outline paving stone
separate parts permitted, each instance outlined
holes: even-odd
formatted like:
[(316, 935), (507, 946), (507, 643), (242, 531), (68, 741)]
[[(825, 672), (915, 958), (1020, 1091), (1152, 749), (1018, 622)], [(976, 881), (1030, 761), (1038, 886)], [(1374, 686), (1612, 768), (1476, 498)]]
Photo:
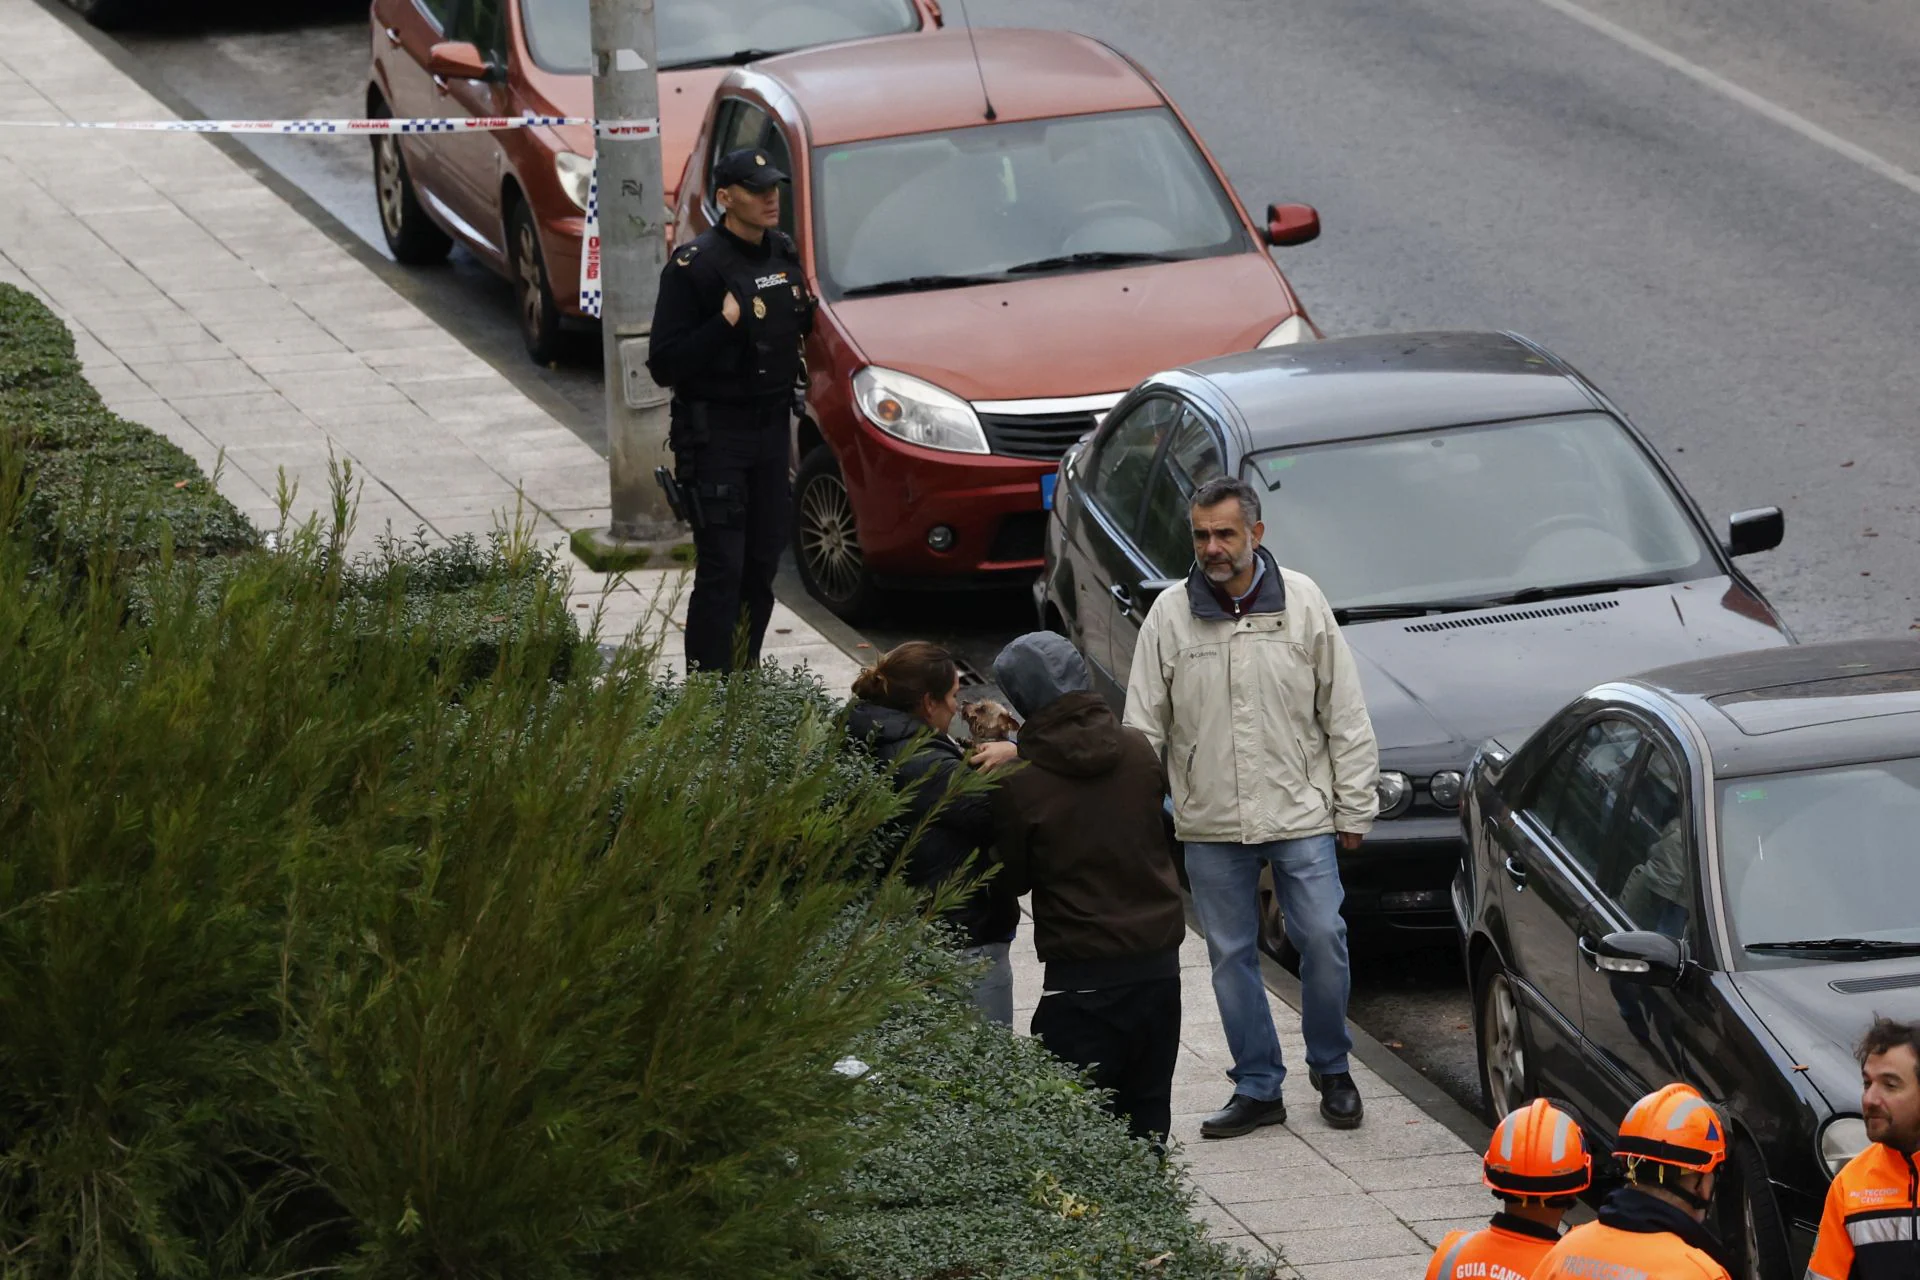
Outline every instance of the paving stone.
[(1384, 1258), (1303, 1264), (1295, 1268), (1302, 1280), (1407, 1280), (1416, 1280), (1423, 1275), (1431, 1256), (1430, 1250)]
[(1303, 1268), (1313, 1263), (1423, 1256), (1430, 1254), (1424, 1242), (1405, 1225), (1395, 1222), (1349, 1227), (1335, 1227), (1296, 1231), (1274, 1230), (1261, 1233), (1261, 1238), (1276, 1247), (1292, 1265)]
[(1409, 1223), (1413, 1230), (1431, 1247), (1437, 1248), (1446, 1236), (1456, 1230), (1477, 1230), (1488, 1225), (1491, 1211), (1476, 1216), (1453, 1219), (1428, 1220)]
[(1375, 1196), (1402, 1220), (1412, 1223), (1479, 1216), (1487, 1217), (1498, 1208), (1498, 1203), (1487, 1188), (1477, 1182), (1473, 1183), (1376, 1191)]
[[(1229, 1205), (1236, 1217), (1264, 1238), (1277, 1241), (1284, 1235), (1299, 1235), (1333, 1229), (1354, 1230), (1384, 1228), (1401, 1225), (1392, 1214), (1338, 1175), (1323, 1174), (1313, 1179), (1310, 1189), (1305, 1183), (1291, 1187), (1277, 1185), (1284, 1197), (1233, 1202)], [(1208, 1194), (1218, 1197), (1213, 1180), (1208, 1181)]]
[(1482, 1158), (1463, 1150), (1454, 1154), (1394, 1158), (1340, 1159), (1339, 1166), (1360, 1185), (1369, 1192), (1451, 1185), (1478, 1185), (1482, 1174)]

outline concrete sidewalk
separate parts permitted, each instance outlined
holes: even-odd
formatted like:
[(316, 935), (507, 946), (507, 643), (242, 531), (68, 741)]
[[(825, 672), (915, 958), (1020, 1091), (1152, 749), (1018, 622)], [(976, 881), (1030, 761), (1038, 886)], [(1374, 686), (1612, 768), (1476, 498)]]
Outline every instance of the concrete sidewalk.
[[(568, 530), (607, 524), (608, 470), (601, 457), (369, 268), (202, 136), (0, 128), (0, 278), (46, 298), (73, 330), (87, 376), (114, 410), (170, 437), (211, 472), (224, 450), (220, 489), (258, 525), (274, 528), (280, 475), (298, 486), (296, 520), (327, 506), (329, 456), (350, 459), (363, 481), (354, 546), (367, 550), (378, 534), (479, 535), (513, 519), (522, 495), (538, 541), (564, 553)], [(59, 19), (28, 0), (0, 0), (0, 121), (174, 119), (173, 113)], [(684, 570), (656, 568), (613, 580), (574, 566), (573, 587), (581, 612), (603, 608), (603, 638), (616, 640), (636, 631), (660, 640), (668, 667), (679, 663), (685, 594)], [(765, 653), (783, 665), (807, 664), (836, 693), (846, 692), (859, 664), (786, 607), (777, 606)], [(367, 148), (364, 138), (316, 137), (309, 146)]]
[[(1173, 1090), (1173, 1136), (1201, 1196), (1197, 1212), (1217, 1237), (1277, 1263), (1278, 1275), (1306, 1280), (1419, 1280), (1438, 1240), (1455, 1228), (1484, 1225), (1497, 1205), (1481, 1182), (1481, 1154), (1356, 1059), (1351, 1070), (1365, 1102), (1365, 1119), (1359, 1130), (1335, 1131), (1318, 1114), (1318, 1095), (1308, 1086), (1298, 1012), (1269, 992), (1269, 1002), (1289, 1069), (1283, 1090), (1289, 1121), (1236, 1139), (1208, 1141), (1199, 1137), (1199, 1120), (1225, 1103), (1233, 1090), (1226, 1072), (1232, 1061), (1217, 1014), (1204, 939), (1190, 930), (1182, 949), (1182, 1032)], [(1041, 993), (1041, 966), (1033, 949), (1031, 919), (1023, 917), (1013, 951), (1017, 1029), (1025, 1032)]]

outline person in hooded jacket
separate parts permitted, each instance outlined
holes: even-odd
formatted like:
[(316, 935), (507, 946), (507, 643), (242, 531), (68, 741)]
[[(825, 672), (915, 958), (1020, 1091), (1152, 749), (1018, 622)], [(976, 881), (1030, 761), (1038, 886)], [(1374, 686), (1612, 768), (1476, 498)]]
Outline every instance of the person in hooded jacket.
[[(896, 788), (910, 795), (905, 829), (922, 833), (906, 855), (905, 879), (917, 888), (938, 889), (963, 873), (976, 878), (988, 869), (995, 831), (991, 795), (980, 791), (949, 796), (955, 775), (970, 765), (987, 771), (1012, 761), (1012, 743), (986, 743), (969, 757), (948, 732), (958, 712), (959, 669), (948, 651), (927, 642), (909, 641), (890, 650), (858, 677), (851, 688), (856, 701), (849, 714), (848, 738), (892, 766)], [(974, 992), (974, 1004), (991, 1020), (1010, 1027), (1013, 1019), (1012, 975), (1009, 954), (1019, 915), (1017, 900), (997, 874), (979, 887), (946, 918), (963, 933), (970, 953), (991, 963)]]
[(1179, 948), (1186, 932), (1180, 886), (1162, 813), (1166, 782), (1159, 755), (1142, 732), (1123, 727), (1092, 686), (1084, 660), (1065, 637), (1043, 632), (1020, 636), (1004, 649), (993, 666), (996, 681), (1022, 720), (1015, 747), (1026, 767), (1007, 773), (992, 796), (1004, 892), (1031, 895), (1035, 948), (1044, 965), (1043, 993), (1030, 1029), (1056, 1055), (1089, 1071), (1096, 1086), (1113, 1091), (1109, 1107), (1128, 1123), (1131, 1134), (1164, 1144), (1170, 1127), (1171, 1090), (1180, 1030)]

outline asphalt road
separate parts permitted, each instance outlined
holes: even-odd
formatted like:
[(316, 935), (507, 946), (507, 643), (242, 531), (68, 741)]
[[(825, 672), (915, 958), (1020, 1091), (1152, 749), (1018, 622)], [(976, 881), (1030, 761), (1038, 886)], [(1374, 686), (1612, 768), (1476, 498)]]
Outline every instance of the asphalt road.
[[(1802, 638), (1905, 634), (1920, 626), (1920, 431), (1920, 252), (1920, 30), (1910, 4), (1883, 0), (1189, 0), (969, 0), (975, 22), (1074, 27), (1140, 56), (1181, 104), (1250, 206), (1291, 199), (1318, 205), (1326, 233), (1280, 260), (1329, 334), (1415, 328), (1512, 328), (1546, 343), (1608, 389), (1666, 453), (1710, 515), (1775, 503), (1789, 513), (1785, 546), (1749, 564)], [(363, 5), (325, 0), (297, 19), (260, 19), (251, 5), (192, 9), (165, 27), (123, 36), (125, 46), (206, 114), (344, 114), (358, 109), (366, 56)], [(1466, 1003), (1451, 954), (1358, 959), (1354, 1019), (1469, 1105), (1476, 1098)], [(867, 635), (879, 647), (913, 633), (946, 640), (981, 670), (1006, 637), (1030, 625), (1030, 605), (1016, 591), (995, 597), (910, 597)], [(379, 245), (364, 147), (261, 138), (248, 144), (350, 228)], [(468, 260), (422, 276), (416, 296), (503, 367), (521, 364), (505, 288)], [(600, 391), (590, 355), (569, 367), (521, 372), (572, 412), (573, 429), (598, 444)]]

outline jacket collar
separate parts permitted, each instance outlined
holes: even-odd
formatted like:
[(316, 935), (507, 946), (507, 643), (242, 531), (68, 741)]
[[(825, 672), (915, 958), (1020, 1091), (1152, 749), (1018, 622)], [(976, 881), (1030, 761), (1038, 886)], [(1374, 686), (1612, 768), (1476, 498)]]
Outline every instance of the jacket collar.
[[(1264, 567), (1255, 595), (1242, 616), (1283, 613), (1286, 607), (1285, 588), (1279, 566), (1263, 546), (1254, 553)], [(1196, 563), (1189, 573), (1186, 584), (1190, 609), (1193, 617), (1205, 620), (1232, 621), (1233, 617), (1221, 603), (1202, 568)]]
[(1598, 1216), (1600, 1223), (1620, 1230), (1644, 1234), (1670, 1233), (1691, 1246), (1704, 1252), (1732, 1272), (1722, 1243), (1708, 1228), (1680, 1209), (1632, 1186), (1623, 1186), (1612, 1192), (1599, 1210)]
[(1494, 1229), (1549, 1242), (1557, 1242), (1561, 1237), (1559, 1230), (1504, 1211), (1498, 1211), (1491, 1217), (1490, 1225)]

